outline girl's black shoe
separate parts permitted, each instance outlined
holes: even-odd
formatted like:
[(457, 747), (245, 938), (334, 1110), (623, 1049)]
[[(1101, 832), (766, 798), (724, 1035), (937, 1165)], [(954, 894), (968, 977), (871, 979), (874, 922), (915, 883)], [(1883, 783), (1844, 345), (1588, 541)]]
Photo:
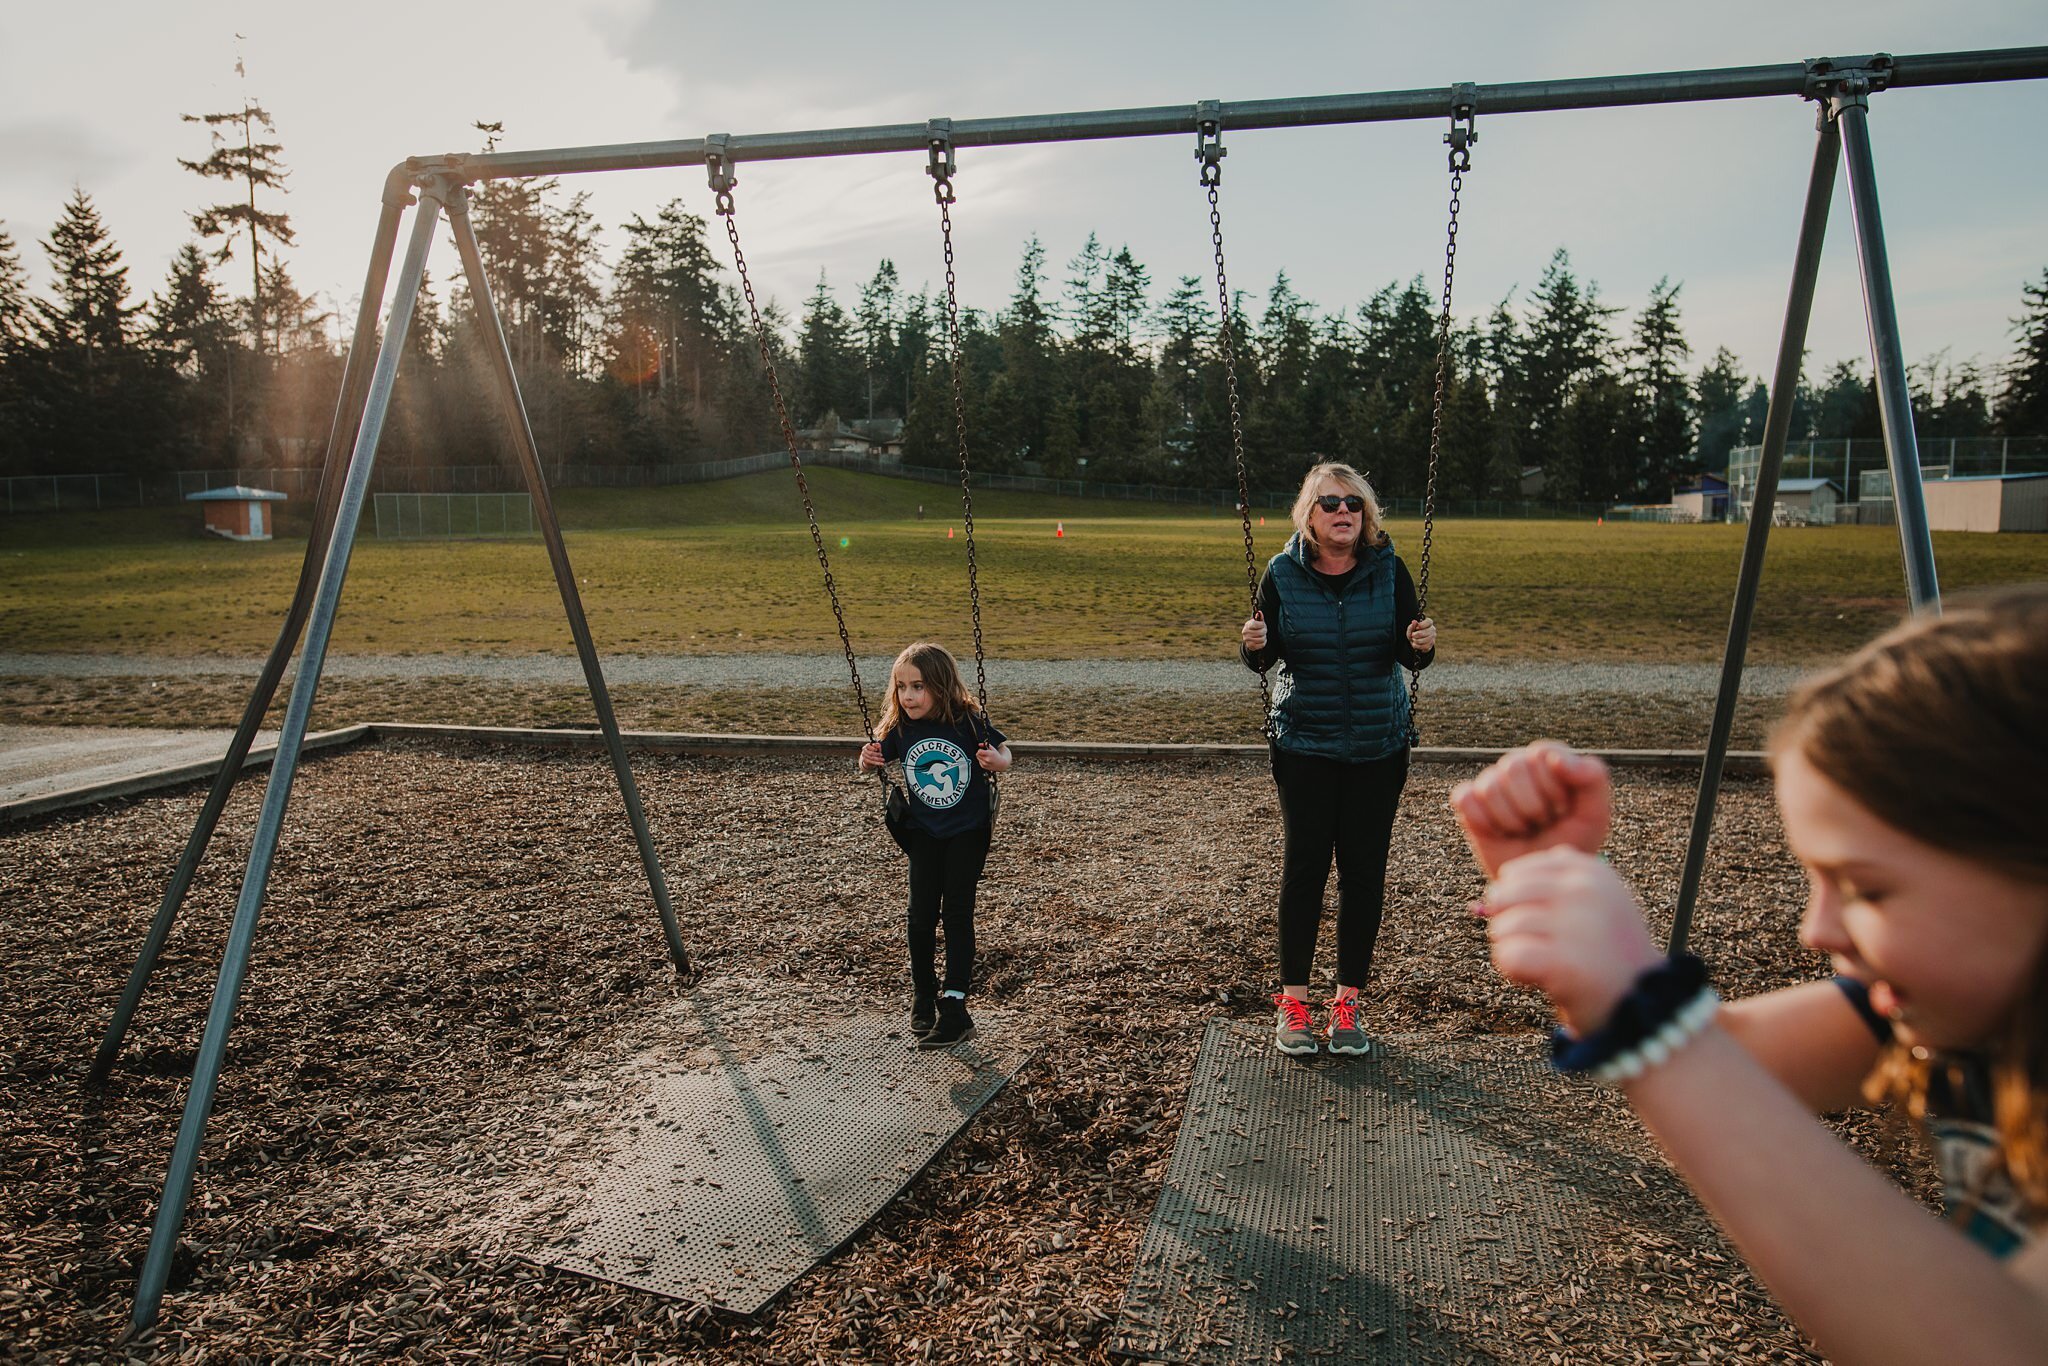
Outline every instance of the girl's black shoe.
[(921, 1039), (932, 1031), (938, 1020), (936, 992), (919, 990), (915, 992), (910, 1017), (911, 1032)]
[(937, 1004), (937, 1020), (934, 1028), (919, 1039), (917, 1046), (922, 1049), (938, 1049), (947, 1048), (972, 1038), (975, 1033), (975, 1027), (962, 998), (953, 996), (941, 996)]

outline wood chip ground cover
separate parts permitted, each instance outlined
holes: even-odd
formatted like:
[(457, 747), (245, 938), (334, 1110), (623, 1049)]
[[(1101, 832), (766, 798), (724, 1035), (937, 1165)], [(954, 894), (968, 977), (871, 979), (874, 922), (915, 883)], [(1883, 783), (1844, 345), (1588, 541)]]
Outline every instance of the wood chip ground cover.
[[(609, 769), (589, 756), (390, 745), (316, 758), (300, 773), (162, 1326), (136, 1343), (119, 1343), (261, 789), (239, 787), (110, 1086), (89, 1091), (81, 1076), (204, 793), (185, 789), (0, 831), (0, 1292), (0, 1355), (23, 1361), (150, 1360), (1099, 1360), (1163, 1174), (1205, 1018), (1265, 1015), (1278, 821), (1270, 780), (1258, 764), (1226, 760), (1162, 766), (1032, 763), (1013, 775), (981, 905), (981, 999), (1036, 1050), (1034, 1060), (866, 1233), (755, 1321), (739, 1321), (530, 1265), (514, 1254), (507, 1211), (573, 1199), (567, 1173), (653, 1065), (693, 1066), (685, 988), (674, 980)], [(643, 758), (635, 765), (688, 941), (727, 1010), (769, 1042), (860, 1002), (903, 1000), (902, 867), (861, 784), (836, 762)], [(1573, 1277), (1566, 1302), (1522, 1303), (1508, 1290), (1494, 1322), (1501, 1361), (1813, 1360), (1809, 1352), (1641, 1136), (1590, 1192), (1612, 1232)], [(1420, 768), (1406, 791), (1367, 1025), (1378, 1033), (1518, 1034), (1542, 1027), (1541, 1003), (1495, 979), (1465, 902), (1479, 887), (1443, 805), (1457, 768)], [(1763, 783), (1729, 782), (1695, 936), (1729, 994), (1745, 994), (1823, 971), (1793, 936), (1800, 886)], [(1692, 790), (1687, 778), (1621, 774), (1614, 858), (1656, 907), (1672, 900)], [(1848, 1136), (1923, 1194), (1927, 1175), (1896, 1135), (1857, 1119)]]

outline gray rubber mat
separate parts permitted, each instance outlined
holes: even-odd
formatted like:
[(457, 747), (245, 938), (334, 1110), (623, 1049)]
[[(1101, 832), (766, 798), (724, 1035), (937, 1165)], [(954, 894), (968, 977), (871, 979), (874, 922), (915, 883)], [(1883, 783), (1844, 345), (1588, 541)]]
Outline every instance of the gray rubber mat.
[(846, 1243), (904, 1189), (1024, 1063), (1025, 1051), (978, 1038), (947, 1052), (910, 1049), (899, 1016), (833, 1020), (810, 1047), (767, 1053), (720, 1068), (658, 1077), (637, 1107), (634, 1128), (589, 1184), (578, 1217), (532, 1259), (569, 1271), (742, 1314), (755, 1314), (796, 1279)]
[(1579, 1137), (1558, 1125), (1558, 1101), (1568, 1090), (1527, 1040), (1384, 1039), (1367, 1058), (1289, 1059), (1273, 1051), (1268, 1028), (1216, 1019), (1208, 1026), (1164, 1190), (1143, 1241), (1111, 1348), (1118, 1355), (1174, 1362), (1511, 1360), (1506, 1291), (1538, 1288), (1568, 1264), (1576, 1196), (1565, 1157)]

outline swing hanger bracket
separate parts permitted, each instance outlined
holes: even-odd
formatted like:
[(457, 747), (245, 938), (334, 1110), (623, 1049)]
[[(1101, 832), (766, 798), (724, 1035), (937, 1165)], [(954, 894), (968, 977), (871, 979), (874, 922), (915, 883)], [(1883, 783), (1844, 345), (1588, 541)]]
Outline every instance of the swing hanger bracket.
[(1865, 58), (1846, 61), (1839, 59), (1807, 59), (1804, 98), (1815, 101), (1820, 107), (1818, 122), (1824, 125), (1849, 108), (1868, 110), (1868, 96), (1886, 89), (1893, 74), (1893, 60), (1890, 54), (1878, 53)]
[(729, 217), (734, 213), (733, 190), (738, 181), (732, 169), (729, 134), (719, 133), (704, 137), (704, 160), (709, 185), (714, 194), (717, 215)]
[(941, 205), (949, 205), (956, 202), (951, 179), (958, 169), (952, 137), (952, 120), (948, 118), (932, 118), (927, 121), (926, 130), (928, 153), (927, 174), (933, 178), (935, 199)]
[(1476, 110), (1478, 91), (1476, 83), (1455, 83), (1451, 88), (1451, 126), (1442, 139), (1449, 149), (1448, 158), (1450, 172), (1461, 175), (1471, 169), (1471, 146), (1477, 142), (1476, 123)]
[(1222, 105), (1220, 101), (1204, 100), (1196, 104), (1194, 111), (1197, 135), (1196, 159), (1200, 162), (1200, 184), (1206, 187), (1220, 186), (1221, 174), (1220, 162), (1228, 153), (1221, 140)]

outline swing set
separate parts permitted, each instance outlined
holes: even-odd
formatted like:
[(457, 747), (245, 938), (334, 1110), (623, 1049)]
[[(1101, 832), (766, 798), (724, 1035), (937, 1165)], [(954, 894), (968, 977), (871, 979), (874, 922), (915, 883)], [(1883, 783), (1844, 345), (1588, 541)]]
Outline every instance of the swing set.
[[(679, 975), (692, 970), (592, 639), (469, 214), (469, 185), (496, 179), (703, 165), (726, 227), (866, 734), (873, 725), (834, 578), (738, 235), (733, 194), (739, 162), (923, 151), (940, 211), (955, 435), (958, 448), (978, 698), (987, 707), (951, 214), (957, 148), (1192, 134), (1209, 210), (1228, 410), (1243, 530), (1248, 594), (1255, 600), (1257, 576), (1219, 198), (1224, 131), (1449, 118), (1451, 182), (1418, 594), (1427, 605), (1436, 478), (1445, 404), (1460, 195), (1476, 137), (1476, 116), (1786, 96), (1819, 105), (1819, 131), (1770, 398), (1755, 498), (1766, 509), (1775, 498), (1836, 168), (1846, 158), (1879, 401), (1910, 599), (1916, 611), (1938, 611), (1939, 601), (1867, 122), (1870, 95), (1889, 89), (2048, 78), (2048, 46), (1897, 57), (1885, 54), (1711, 70), (1027, 116), (517, 152), (408, 157), (389, 173), (322, 469), (306, 556), (283, 624), (147, 934), (89, 1075), (104, 1083), (245, 759), (302, 633), (304, 639), (132, 1312), (137, 1330), (155, 1321), (168, 1279), (350, 557), (434, 233), (445, 215), (483, 328), (512, 454), (525, 479), (671, 958)], [(1730, 731), (1770, 517), (1751, 516), (1673, 934), (1674, 949), (1685, 942)], [(378, 322), (405, 211), (418, 205), (381, 337)]]

